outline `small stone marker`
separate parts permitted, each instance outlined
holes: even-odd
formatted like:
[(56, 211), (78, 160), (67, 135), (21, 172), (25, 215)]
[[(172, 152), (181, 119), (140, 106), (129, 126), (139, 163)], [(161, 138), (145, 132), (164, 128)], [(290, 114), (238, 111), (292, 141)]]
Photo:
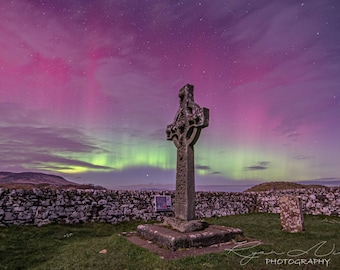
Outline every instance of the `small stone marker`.
[(292, 232), (301, 232), (305, 230), (304, 225), (304, 219), (300, 203), (299, 198), (296, 197), (292, 195), (284, 195), (280, 197), (280, 216), (281, 226), (283, 231)]
[(166, 132), (167, 136), (167, 140), (172, 140), (177, 148), (176, 188), (175, 201), (175, 217), (187, 221), (195, 219), (195, 184), (194, 161), (194, 145), (197, 141), (200, 135), (201, 129), (207, 127), (209, 124), (209, 110), (206, 108), (202, 108), (194, 102), (194, 89), (193, 85), (188, 84), (179, 90), (180, 106), (177, 112), (173, 123), (167, 126)]

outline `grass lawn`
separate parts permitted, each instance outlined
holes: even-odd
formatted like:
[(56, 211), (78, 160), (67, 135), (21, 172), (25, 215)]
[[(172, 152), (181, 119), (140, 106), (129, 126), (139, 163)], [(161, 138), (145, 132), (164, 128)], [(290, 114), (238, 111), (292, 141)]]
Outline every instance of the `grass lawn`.
[[(206, 219), (210, 223), (236, 227), (243, 229), (245, 236), (263, 240), (266, 244), (246, 249), (241, 248), (223, 252), (190, 257), (169, 261), (164, 260), (146, 250), (131, 244), (125, 237), (120, 235), (123, 231), (134, 231), (139, 223), (135, 222), (124, 223), (115, 225), (93, 223), (77, 225), (49, 225), (38, 228), (33, 226), (17, 227), (0, 227), (0, 270), (5, 269), (116, 269), (232, 269), (340, 269), (340, 217), (317, 216), (305, 215), (306, 232), (293, 234), (281, 232), (280, 227), (279, 214), (271, 214), (259, 213)], [(108, 250), (105, 255), (98, 252), (104, 249)], [(328, 268), (325, 260), (321, 263), (321, 259), (328, 259)], [(294, 263), (304, 263), (299, 265)]]

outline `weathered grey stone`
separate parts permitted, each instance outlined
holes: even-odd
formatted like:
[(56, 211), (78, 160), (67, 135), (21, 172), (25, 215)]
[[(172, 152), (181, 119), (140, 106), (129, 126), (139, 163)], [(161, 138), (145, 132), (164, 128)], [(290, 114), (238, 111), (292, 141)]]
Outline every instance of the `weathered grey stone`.
[(228, 242), (237, 237), (242, 238), (243, 234), (241, 230), (236, 228), (232, 228), (221, 226), (215, 225), (211, 225), (207, 228), (203, 230), (193, 232), (183, 233), (167, 228), (159, 224), (146, 224), (137, 226), (137, 231), (139, 235), (146, 239), (156, 243), (169, 249), (174, 251), (180, 248), (205, 247), (217, 244)]
[(25, 214), (22, 212), (20, 212), (17, 217), (18, 220), (26, 220), (27, 219)]
[(194, 145), (197, 141), (200, 135), (201, 129), (207, 127), (209, 124), (209, 110), (206, 108), (202, 108), (194, 102), (194, 89), (192, 85), (187, 84), (179, 91), (180, 105), (179, 109), (177, 112), (173, 123), (167, 126), (166, 132), (167, 134), (167, 140), (172, 140), (177, 148), (176, 190), (175, 215), (178, 218), (185, 220), (195, 220), (195, 186), (194, 163)]
[(12, 212), (5, 212), (4, 220), (6, 221), (10, 221), (14, 220), (14, 216)]
[(292, 232), (301, 232), (305, 230), (304, 225), (304, 220), (303, 216), (299, 199), (297, 197), (290, 195), (285, 195), (280, 197), (280, 216), (281, 226), (283, 231)]
[(164, 220), (163, 225), (168, 226), (172, 227), (171, 228), (183, 233), (190, 232), (192, 232), (202, 230), (208, 227), (208, 223), (204, 221), (200, 220), (192, 220), (188, 221), (176, 218), (170, 217), (165, 217)]
[(49, 199), (47, 200), (45, 200), (41, 201), (41, 205), (44, 206), (49, 206), (51, 203)]
[(98, 205), (106, 205), (108, 203), (107, 200), (103, 199), (101, 199), (100, 201), (99, 199)]
[(25, 210), (25, 207), (21, 206), (17, 206), (13, 208), (13, 212), (21, 212)]
[(49, 219), (43, 219), (45, 220), (40, 220), (37, 222), (36, 223), (37, 226), (39, 227), (50, 224), (51, 223)]

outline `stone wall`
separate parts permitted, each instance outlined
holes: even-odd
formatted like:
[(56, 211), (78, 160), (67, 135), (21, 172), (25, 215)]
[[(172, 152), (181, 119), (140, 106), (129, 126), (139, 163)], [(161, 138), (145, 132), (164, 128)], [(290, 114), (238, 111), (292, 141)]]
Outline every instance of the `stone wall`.
[[(0, 225), (42, 225), (52, 223), (65, 223), (100, 222), (115, 223), (132, 220), (162, 220), (164, 216), (172, 216), (172, 212), (164, 212), (156, 213), (154, 209), (154, 196), (161, 194), (171, 195), (174, 203), (174, 192), (134, 191), (71, 190), (34, 189), (30, 190), (0, 188)], [(236, 193), (212, 192), (196, 192), (196, 214), (198, 218), (213, 217), (259, 212), (279, 213), (279, 197), (284, 194), (291, 194), (300, 197), (303, 213), (316, 215), (320, 214), (340, 216), (340, 187), (330, 189), (318, 189), (281, 191)]]
[(302, 206), (302, 210), (304, 214), (321, 215), (331, 215), (340, 216), (340, 187), (335, 188), (322, 188), (305, 190), (303, 189), (284, 191), (278, 191), (264, 192), (258, 193), (257, 206), (257, 211), (259, 212), (280, 213), (279, 201), (279, 197), (285, 194), (293, 195), (299, 198)]

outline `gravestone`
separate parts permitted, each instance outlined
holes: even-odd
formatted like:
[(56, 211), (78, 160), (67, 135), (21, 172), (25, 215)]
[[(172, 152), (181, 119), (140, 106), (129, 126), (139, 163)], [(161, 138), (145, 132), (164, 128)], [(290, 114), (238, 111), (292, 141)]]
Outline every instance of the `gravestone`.
[(279, 198), (280, 205), (280, 217), (281, 227), (283, 231), (292, 232), (300, 232), (304, 231), (304, 219), (299, 198), (296, 197), (292, 195), (284, 195)]
[(187, 221), (195, 219), (195, 182), (194, 159), (194, 145), (197, 141), (200, 135), (201, 129), (207, 127), (209, 124), (209, 110), (206, 108), (202, 108), (194, 102), (194, 90), (192, 85), (186, 84), (179, 92), (180, 104), (173, 123), (167, 126), (166, 132), (167, 136), (167, 140), (172, 140), (177, 148), (176, 188), (175, 201), (175, 217)]

